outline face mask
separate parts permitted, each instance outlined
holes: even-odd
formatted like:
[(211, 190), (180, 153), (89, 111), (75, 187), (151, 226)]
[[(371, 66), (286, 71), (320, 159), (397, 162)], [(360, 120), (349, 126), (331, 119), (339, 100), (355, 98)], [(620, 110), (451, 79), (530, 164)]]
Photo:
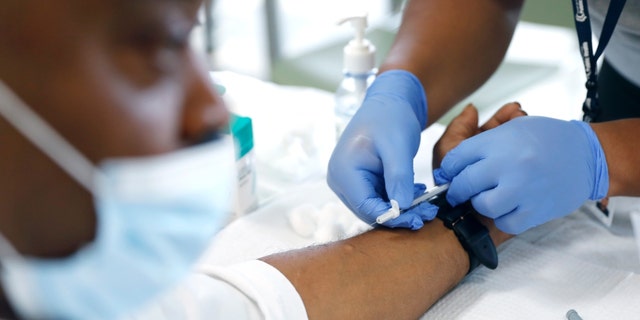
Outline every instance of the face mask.
[(10, 244), (6, 240), (0, 244), (2, 267), (1, 277), (3, 288), (14, 309), (24, 318), (113, 319), (133, 311), (162, 291), (178, 283), (188, 272), (215, 233), (227, 222), (231, 209), (235, 177), (233, 142), (227, 137), (169, 154), (139, 158), (107, 160), (97, 168), (93, 165), (22, 102), (0, 80), (0, 114), (76, 180), (93, 194), (97, 218), (97, 226), (95, 240), (66, 259), (42, 259), (22, 256), (10, 249)]

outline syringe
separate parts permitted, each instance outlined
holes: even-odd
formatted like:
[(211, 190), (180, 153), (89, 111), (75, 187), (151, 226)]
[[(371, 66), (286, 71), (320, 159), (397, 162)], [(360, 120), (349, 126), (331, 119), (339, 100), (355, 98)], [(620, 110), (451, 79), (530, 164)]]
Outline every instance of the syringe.
[(402, 213), (413, 208), (418, 205), (426, 201), (429, 201), (447, 191), (449, 187), (449, 183), (447, 183), (442, 185), (436, 186), (426, 191), (426, 192), (414, 199), (412, 203), (409, 208), (405, 209), (400, 209), (396, 200), (392, 199), (390, 201), (392, 208), (387, 211), (376, 218), (376, 223), (382, 224), (390, 220), (398, 217)]

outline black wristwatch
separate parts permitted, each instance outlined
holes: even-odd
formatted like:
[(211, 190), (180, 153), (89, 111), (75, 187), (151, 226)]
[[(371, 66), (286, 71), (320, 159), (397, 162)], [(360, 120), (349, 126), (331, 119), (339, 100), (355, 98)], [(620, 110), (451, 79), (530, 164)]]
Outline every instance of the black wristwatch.
[(459, 241), (469, 256), (469, 272), (481, 264), (491, 269), (495, 269), (498, 264), (498, 258), (496, 248), (489, 234), (489, 230), (474, 217), (475, 210), (469, 201), (454, 207), (447, 202), (443, 193), (434, 199), (430, 200), (431, 203), (437, 205), (439, 208), (437, 216), (444, 224), (448, 228), (453, 230)]

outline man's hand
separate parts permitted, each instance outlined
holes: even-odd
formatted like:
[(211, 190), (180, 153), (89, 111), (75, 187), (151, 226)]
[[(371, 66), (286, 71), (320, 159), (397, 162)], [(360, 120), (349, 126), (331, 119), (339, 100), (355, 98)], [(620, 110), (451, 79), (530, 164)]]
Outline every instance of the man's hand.
[(448, 152), (459, 144), (464, 140), (487, 130), (492, 129), (514, 118), (527, 115), (521, 108), (520, 104), (516, 102), (506, 104), (500, 109), (482, 126), (478, 126), (478, 110), (470, 103), (449, 125), (442, 136), (435, 145), (433, 151), (433, 169), (439, 168), (442, 160), (446, 154)]
[[(486, 123), (479, 127), (478, 124), (478, 111), (471, 103), (455, 118), (452, 121), (434, 147), (433, 152), (433, 169), (439, 168), (441, 161), (449, 150), (454, 148), (464, 140), (480, 133), (497, 127), (515, 118), (528, 115), (521, 108), (520, 104), (516, 102), (506, 104), (494, 114)], [(476, 218), (480, 220), (484, 226), (488, 228), (494, 242), (499, 244), (512, 237), (511, 235), (504, 233), (497, 229), (493, 220), (481, 215), (476, 215)]]

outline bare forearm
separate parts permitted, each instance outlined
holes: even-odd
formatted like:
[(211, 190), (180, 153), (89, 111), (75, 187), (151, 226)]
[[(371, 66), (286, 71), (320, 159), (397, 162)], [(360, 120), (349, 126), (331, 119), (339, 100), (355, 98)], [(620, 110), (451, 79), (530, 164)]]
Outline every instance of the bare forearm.
[(402, 24), (391, 49), (381, 68), (381, 72), (392, 69), (402, 69), (410, 71), (420, 79), (427, 93), (429, 124), (438, 120), (446, 111), (475, 90), (487, 80), (501, 62), (508, 47), (518, 20), (523, 0), (481, 0), (475, 1), (453, 0), (411, 0), (406, 6)]
[[(416, 319), (462, 279), (468, 270), (468, 256), (451, 230), (445, 228), (441, 221), (437, 219), (417, 231), (390, 229), (377, 229), (353, 238), (323, 246), (313, 247), (267, 257), (262, 259), (279, 269), (294, 285), (302, 297), (310, 319), (381, 319), (385, 318), (402, 319)], [(493, 229), (492, 234), (496, 243), (502, 243), (506, 238)]]
[(640, 154), (640, 119), (627, 119), (600, 123), (593, 123), (592, 127), (596, 133), (604, 151), (607, 163), (610, 181), (609, 196), (640, 196)]

